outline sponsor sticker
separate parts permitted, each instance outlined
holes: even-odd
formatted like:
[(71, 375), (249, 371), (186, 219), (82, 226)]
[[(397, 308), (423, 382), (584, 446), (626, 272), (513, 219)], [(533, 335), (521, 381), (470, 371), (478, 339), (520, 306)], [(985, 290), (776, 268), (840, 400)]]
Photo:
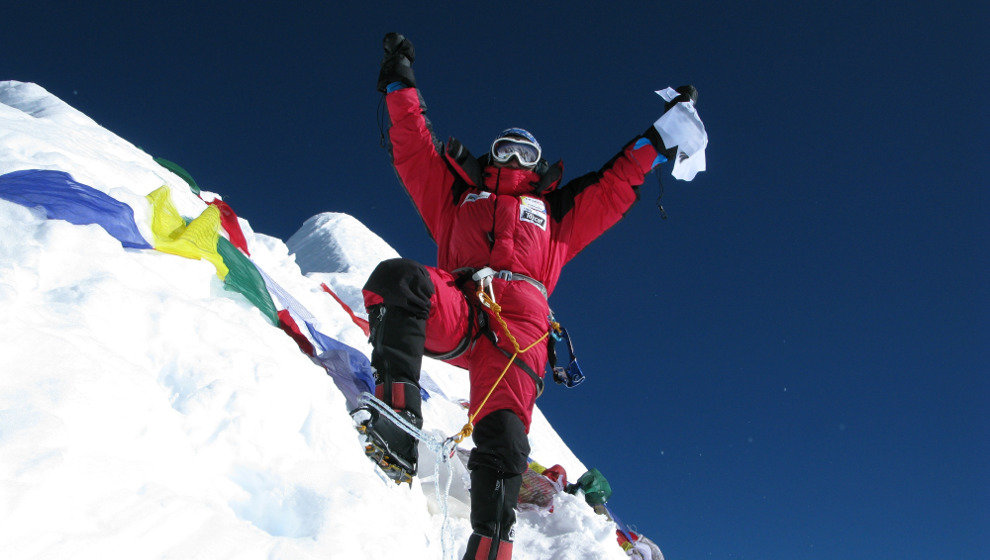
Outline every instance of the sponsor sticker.
[(542, 213), (546, 213), (546, 208), (545, 203), (543, 200), (536, 198), (523, 195), (519, 197), (521, 205), (534, 211)]
[(521, 213), (520, 220), (534, 224), (546, 231), (546, 215), (537, 213), (525, 208), (521, 208)]
[(547, 222), (546, 207), (543, 200), (527, 196), (519, 196), (520, 204), (520, 220), (526, 222), (536, 225), (546, 231)]
[(468, 194), (462, 203), (462, 205), (470, 202), (474, 202), (481, 199), (486, 199), (490, 197), (492, 193), (485, 191), (479, 191), (481, 192)]

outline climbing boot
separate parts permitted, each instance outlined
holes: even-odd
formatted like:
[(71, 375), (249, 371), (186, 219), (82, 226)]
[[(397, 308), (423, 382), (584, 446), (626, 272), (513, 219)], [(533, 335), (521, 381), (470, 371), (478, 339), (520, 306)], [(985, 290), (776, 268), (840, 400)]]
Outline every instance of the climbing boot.
[[(362, 438), (366, 455), (381, 468), (386, 475), (397, 483), (410, 483), (417, 472), (418, 464), (418, 439), (401, 426), (390, 416), (368, 405), (352, 410), (351, 415)], [(419, 413), (420, 400), (418, 389), (410, 384), (396, 383), (395, 386), (407, 386), (415, 390), (415, 400), (416, 404), (414, 409), (396, 410), (396, 414), (418, 431), (422, 426), (422, 419)], [(406, 393), (405, 387), (394, 387)]]

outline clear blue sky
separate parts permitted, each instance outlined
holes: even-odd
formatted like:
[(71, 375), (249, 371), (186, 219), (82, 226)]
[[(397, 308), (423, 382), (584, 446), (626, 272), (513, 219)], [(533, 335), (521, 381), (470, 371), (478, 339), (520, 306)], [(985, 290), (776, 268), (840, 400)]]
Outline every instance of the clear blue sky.
[(562, 158), (569, 178), (598, 168), (661, 113), (654, 89), (693, 82), (700, 91), (699, 108), (710, 135), (708, 170), (692, 183), (676, 182), (664, 168), (666, 222), (656, 213), (657, 175), (648, 178), (639, 206), (567, 267), (551, 303), (574, 338), (589, 381), (577, 390), (550, 387), (538, 403), (577, 454), (612, 480), (615, 511), (659, 543), (669, 559), (913, 559), (986, 557), (990, 542), (988, 222), (985, 89), (988, 9), (979, 3), (763, 2), (577, 2), (397, 3), (273, 3), (120, 3), (115, 7), (39, 2), (6, 7), (0, 25), (0, 78), (37, 82), (136, 145), (185, 166), (205, 189), (217, 191), (260, 232), (286, 239), (311, 215), (325, 210), (352, 213), (406, 256), (432, 265), (436, 251), (380, 147), (375, 86), (383, 33), (398, 30), (414, 40), (418, 57), (414, 67), (438, 136), (454, 135), (481, 154), (499, 129), (522, 125), (539, 138), (549, 159)]

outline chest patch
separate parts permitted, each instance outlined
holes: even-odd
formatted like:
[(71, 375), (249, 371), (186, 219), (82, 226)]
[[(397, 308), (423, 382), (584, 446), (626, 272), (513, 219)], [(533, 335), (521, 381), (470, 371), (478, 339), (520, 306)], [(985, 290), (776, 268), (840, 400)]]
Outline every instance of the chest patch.
[(545, 202), (540, 199), (527, 196), (520, 196), (520, 221), (532, 223), (545, 231), (547, 224), (547, 215)]
[(472, 193), (467, 195), (462, 203), (462, 205), (482, 199), (486, 199), (490, 197), (492, 193), (486, 191), (482, 191), (478, 193)]

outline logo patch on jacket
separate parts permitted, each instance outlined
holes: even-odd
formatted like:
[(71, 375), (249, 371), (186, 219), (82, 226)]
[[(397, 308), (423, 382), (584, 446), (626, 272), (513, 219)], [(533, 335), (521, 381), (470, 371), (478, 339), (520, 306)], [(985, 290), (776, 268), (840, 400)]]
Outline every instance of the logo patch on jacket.
[(536, 225), (546, 231), (547, 219), (547, 215), (545, 202), (540, 199), (527, 196), (520, 196), (520, 220), (526, 222)]
[(467, 195), (462, 203), (462, 205), (470, 202), (474, 202), (481, 199), (486, 199), (490, 197), (492, 193), (486, 191), (482, 191), (478, 193), (472, 193)]

